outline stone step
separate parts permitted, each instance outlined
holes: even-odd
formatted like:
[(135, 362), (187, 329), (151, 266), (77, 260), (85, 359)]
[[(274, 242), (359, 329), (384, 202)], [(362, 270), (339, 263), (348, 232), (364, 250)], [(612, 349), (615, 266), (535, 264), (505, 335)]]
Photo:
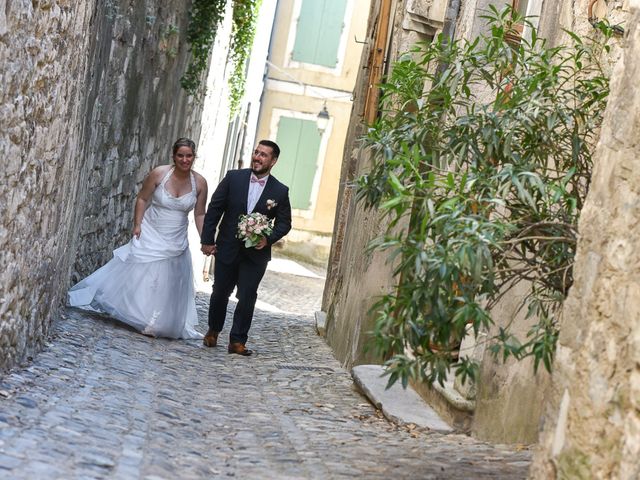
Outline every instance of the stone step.
[(442, 433), (451, 433), (456, 431), (448, 424), (410, 387), (403, 389), (400, 382), (396, 382), (391, 388), (387, 389), (388, 376), (383, 376), (385, 370), (379, 365), (360, 365), (352, 368), (352, 376), (356, 384), (373, 404), (392, 422), (403, 425), (414, 424), (418, 426)]

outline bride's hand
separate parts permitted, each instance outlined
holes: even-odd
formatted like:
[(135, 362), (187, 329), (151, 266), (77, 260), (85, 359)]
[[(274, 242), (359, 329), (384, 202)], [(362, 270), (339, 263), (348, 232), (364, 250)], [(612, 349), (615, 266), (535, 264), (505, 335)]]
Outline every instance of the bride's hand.
[(138, 239), (139, 239), (141, 232), (141, 226), (137, 225), (135, 226), (134, 227), (132, 233), (135, 238)]

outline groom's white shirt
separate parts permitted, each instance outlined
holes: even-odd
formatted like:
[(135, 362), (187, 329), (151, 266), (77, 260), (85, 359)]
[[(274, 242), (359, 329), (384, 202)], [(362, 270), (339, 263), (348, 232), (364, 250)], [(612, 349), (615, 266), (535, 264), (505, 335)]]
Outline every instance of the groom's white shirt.
[[(247, 212), (250, 213), (253, 211), (266, 185), (269, 175), (261, 178), (259, 182), (252, 182), (251, 178), (255, 178), (254, 174), (251, 174), (250, 178), (249, 183), (248, 195), (247, 200)], [(264, 180), (263, 185), (259, 184)]]

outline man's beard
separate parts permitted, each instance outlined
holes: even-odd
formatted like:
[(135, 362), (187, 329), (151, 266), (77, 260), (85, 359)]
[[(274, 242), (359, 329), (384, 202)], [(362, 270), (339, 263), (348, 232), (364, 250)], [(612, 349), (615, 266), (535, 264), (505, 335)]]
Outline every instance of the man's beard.
[(264, 174), (268, 173), (270, 168), (263, 166), (256, 168), (252, 163), (252, 165), (251, 169), (253, 173), (257, 175)]

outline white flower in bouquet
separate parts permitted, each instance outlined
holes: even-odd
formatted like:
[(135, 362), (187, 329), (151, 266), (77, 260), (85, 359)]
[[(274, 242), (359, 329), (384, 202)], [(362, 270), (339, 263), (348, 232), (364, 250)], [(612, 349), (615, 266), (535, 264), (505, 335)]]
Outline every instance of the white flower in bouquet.
[(243, 241), (246, 248), (250, 248), (256, 246), (262, 237), (266, 237), (272, 233), (272, 222), (266, 215), (255, 212), (249, 214), (240, 216), (238, 226), (238, 231), (237, 238)]

